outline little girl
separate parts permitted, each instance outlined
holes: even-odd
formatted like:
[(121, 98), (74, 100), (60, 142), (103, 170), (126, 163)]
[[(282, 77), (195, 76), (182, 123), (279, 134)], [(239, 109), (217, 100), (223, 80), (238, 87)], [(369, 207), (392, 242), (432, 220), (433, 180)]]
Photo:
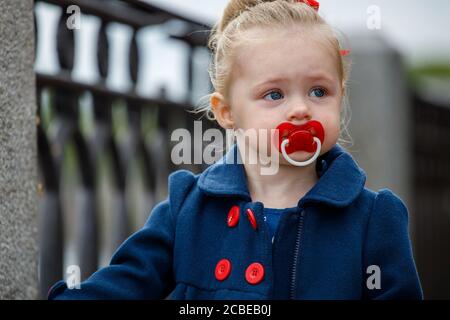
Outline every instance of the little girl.
[[(332, 29), (318, 14), (318, 2), (312, 1), (274, 0), (230, 0), (221, 19), (213, 28), (209, 45), (214, 57), (210, 72), (215, 91), (210, 97), (210, 111), (221, 127), (239, 132), (251, 130), (264, 130), (277, 133), (255, 143), (239, 139), (222, 159), (197, 176), (186, 170), (176, 171), (169, 176), (169, 197), (154, 208), (145, 226), (126, 240), (115, 253), (109, 266), (99, 270), (77, 288), (70, 289), (63, 280), (54, 285), (49, 293), (49, 299), (233, 299), (422, 299), (422, 291), (412, 254), (408, 230), (408, 211), (402, 201), (387, 188), (375, 192), (365, 188), (366, 174), (339, 144), (342, 108), (349, 71), (347, 60)], [(247, 163), (243, 154), (244, 149), (258, 154), (269, 149), (271, 161), (277, 162), (277, 171), (271, 174), (261, 174), (262, 165)]]

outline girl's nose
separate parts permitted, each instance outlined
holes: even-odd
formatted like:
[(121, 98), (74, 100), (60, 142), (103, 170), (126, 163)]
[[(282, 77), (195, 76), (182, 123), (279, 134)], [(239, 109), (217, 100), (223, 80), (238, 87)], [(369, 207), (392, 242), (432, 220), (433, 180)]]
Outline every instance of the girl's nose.
[(305, 120), (309, 121), (312, 117), (309, 109), (304, 102), (299, 102), (297, 101), (291, 106), (290, 107), (287, 115), (287, 119), (289, 122), (293, 122)]

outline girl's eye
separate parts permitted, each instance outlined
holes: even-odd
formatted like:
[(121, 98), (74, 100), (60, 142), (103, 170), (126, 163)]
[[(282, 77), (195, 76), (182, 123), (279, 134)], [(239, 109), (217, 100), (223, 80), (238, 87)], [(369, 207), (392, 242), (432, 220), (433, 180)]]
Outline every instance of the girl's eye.
[(282, 99), (282, 97), (283, 97), (281, 93), (277, 91), (272, 91), (270, 92), (264, 96), (264, 98), (269, 97), (273, 99), (274, 100)]
[(311, 90), (309, 95), (312, 97), (320, 98), (324, 97), (326, 93), (324, 89), (320, 88), (315, 88)]

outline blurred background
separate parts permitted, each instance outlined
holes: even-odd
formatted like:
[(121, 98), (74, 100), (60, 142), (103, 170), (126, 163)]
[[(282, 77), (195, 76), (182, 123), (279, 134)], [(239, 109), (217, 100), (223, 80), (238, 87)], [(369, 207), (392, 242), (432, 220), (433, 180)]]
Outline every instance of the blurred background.
[[(207, 72), (210, 55), (206, 47), (208, 31), (220, 16), (228, 0), (70, 0), (38, 0), (34, 2), (35, 34), (35, 60), (39, 173), (39, 268), (40, 294), (43, 298), (52, 284), (65, 277), (68, 265), (80, 265), (83, 280), (108, 261), (120, 243), (144, 224), (153, 206), (167, 196), (167, 175), (181, 167), (200, 173), (206, 165), (174, 165), (170, 160), (170, 151), (175, 142), (170, 141), (171, 132), (178, 127), (193, 131), (193, 121), (201, 117), (188, 112), (197, 106), (200, 98), (213, 90)], [(351, 50), (353, 69), (349, 84), (349, 103), (352, 111), (349, 130), (352, 141), (346, 146), (368, 175), (367, 186), (375, 190), (385, 187), (390, 188), (404, 200), (410, 212), (410, 231), (417, 265), (426, 299), (450, 299), (450, 34), (450, 2), (442, 0), (420, 1), (321, 0), (319, 13), (341, 34), (343, 46)], [(202, 117), (203, 129), (217, 126)], [(202, 152), (202, 144), (193, 144), (193, 153)]]

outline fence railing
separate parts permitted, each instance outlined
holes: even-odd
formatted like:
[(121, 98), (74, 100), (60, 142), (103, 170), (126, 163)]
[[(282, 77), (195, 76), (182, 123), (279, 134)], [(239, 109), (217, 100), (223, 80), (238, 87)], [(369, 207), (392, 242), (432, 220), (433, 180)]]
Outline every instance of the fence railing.
[(416, 260), (426, 299), (449, 299), (450, 273), (450, 160), (450, 103), (438, 102), (434, 103), (427, 99), (416, 96), (413, 101), (413, 131), (411, 135), (413, 142), (413, 204), (411, 217), (414, 217), (413, 230)]
[[(167, 177), (170, 172), (178, 168), (169, 161), (171, 147), (170, 134), (175, 128), (186, 128), (193, 131), (193, 119), (199, 119), (188, 112), (195, 97), (191, 96), (194, 82), (200, 79), (194, 78), (195, 50), (206, 46), (208, 26), (140, 1), (62, 0), (38, 0), (35, 6), (42, 4), (59, 7), (62, 11), (54, 33), (60, 70), (52, 73), (42, 73), (37, 67), (38, 117), (38, 143), (41, 196), (39, 233), (40, 237), (40, 290), (43, 298), (53, 283), (67, 276), (66, 269), (69, 265), (78, 265), (83, 280), (108, 261), (117, 246), (144, 223), (153, 206), (167, 196)], [(173, 101), (163, 86), (156, 95), (145, 96), (137, 91), (138, 80), (141, 75), (140, 60), (145, 53), (139, 46), (137, 34), (142, 28), (164, 24), (170, 21), (183, 22), (176, 34), (166, 34), (174, 41), (182, 43), (188, 48), (186, 59), (186, 79), (187, 95), (183, 101)], [(73, 12), (67, 9), (73, 5), (77, 6), (83, 15), (96, 16), (100, 21), (93, 64), (98, 67), (99, 80), (89, 82), (77, 80), (72, 76), (79, 42), (73, 29), (68, 28), (67, 21)], [(119, 22), (132, 28), (132, 35), (128, 51), (129, 63), (127, 67), (132, 84), (130, 90), (115, 90), (106, 82), (114, 60), (110, 59), (113, 53), (107, 34), (108, 25)], [(39, 29), (43, 22), (36, 16), (37, 46), (44, 46), (44, 41), (40, 37)], [(197, 172), (204, 168), (199, 165), (192, 165), (187, 168)]]

